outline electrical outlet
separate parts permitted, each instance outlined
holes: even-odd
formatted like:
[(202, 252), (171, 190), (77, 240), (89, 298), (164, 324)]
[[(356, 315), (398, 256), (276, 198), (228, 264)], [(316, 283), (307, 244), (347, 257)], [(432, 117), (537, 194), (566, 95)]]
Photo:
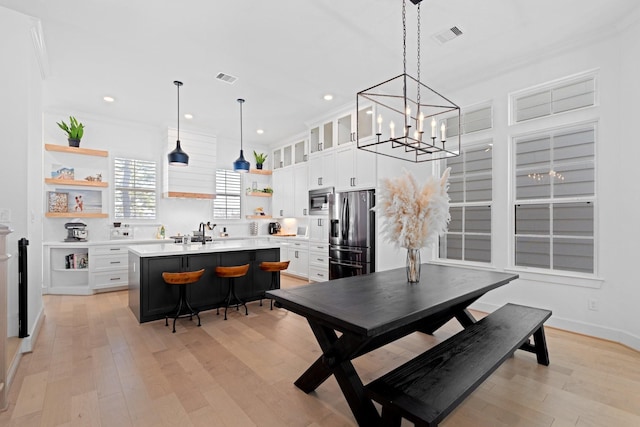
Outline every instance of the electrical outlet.
[(598, 303), (596, 299), (590, 298), (588, 300), (588, 309), (592, 311), (598, 311)]
[(11, 210), (8, 208), (0, 208), (0, 223), (6, 223), (11, 222)]

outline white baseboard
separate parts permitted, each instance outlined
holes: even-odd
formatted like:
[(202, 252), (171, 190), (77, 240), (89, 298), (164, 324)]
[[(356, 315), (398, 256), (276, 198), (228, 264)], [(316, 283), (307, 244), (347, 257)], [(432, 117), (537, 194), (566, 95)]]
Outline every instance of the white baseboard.
[(21, 339), (20, 347), (10, 365), (6, 374), (7, 382), (6, 380), (7, 388), (11, 386), (13, 378), (18, 368), (23, 353), (27, 353), (32, 351), (44, 321), (45, 316), (43, 307), (39, 312), (29, 336)]
[[(640, 337), (634, 335), (629, 332), (588, 323), (553, 316), (544, 324), (551, 327), (590, 336), (616, 342), (629, 347), (640, 352)], [(499, 305), (489, 304), (480, 302), (476, 302), (469, 308), (488, 313), (492, 312), (498, 309)]]

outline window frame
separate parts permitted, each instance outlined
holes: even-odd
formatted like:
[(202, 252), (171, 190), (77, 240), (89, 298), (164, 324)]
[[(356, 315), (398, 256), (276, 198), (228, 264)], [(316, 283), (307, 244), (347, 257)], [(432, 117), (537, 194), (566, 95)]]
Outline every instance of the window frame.
[[(242, 219), (242, 186), (243, 178), (241, 173), (229, 169), (221, 168), (216, 168), (215, 174), (216, 178), (216, 194), (211, 207), (212, 211), (212, 217), (217, 220), (235, 220)], [(216, 216), (216, 209), (223, 209), (221, 208), (216, 208), (216, 203), (220, 203), (223, 198), (226, 200), (229, 198), (238, 199), (238, 212), (237, 216), (229, 216), (229, 211), (233, 209), (228, 207), (228, 203), (224, 208), (225, 214), (224, 216)], [(228, 191), (227, 184), (227, 174), (236, 174), (238, 177), (238, 193)], [(223, 193), (219, 191), (219, 185), (225, 185)], [(218, 173), (224, 173), (224, 178), (221, 180)], [(224, 180), (224, 184), (220, 182)]]
[[(123, 220), (133, 220), (146, 221), (158, 219), (158, 193), (159, 189), (158, 174), (158, 162), (153, 160), (134, 158), (127, 156), (114, 156), (112, 161), (113, 183), (112, 200), (111, 207), (114, 219)], [(117, 185), (117, 177), (116, 177), (118, 168), (116, 162), (120, 160), (137, 163), (146, 163), (148, 166), (153, 165), (154, 171), (154, 188), (150, 189), (131, 187), (121, 187)], [(117, 195), (118, 191), (135, 191), (148, 193), (153, 195), (153, 214), (150, 216), (118, 216), (117, 211)]]
[[(520, 277), (582, 287), (599, 288), (603, 281), (599, 276), (598, 248), (599, 236), (599, 207), (597, 190), (598, 186), (598, 159), (599, 121), (595, 119), (546, 127), (537, 127), (530, 131), (509, 135), (509, 211), (508, 252), (508, 267), (504, 270), (526, 274)], [(589, 201), (593, 206), (593, 272), (589, 273), (567, 270), (516, 265), (516, 217), (515, 210), (517, 205), (545, 205), (551, 208), (551, 205), (572, 204)], [(536, 136), (549, 136), (572, 131), (587, 130), (589, 126), (593, 130), (594, 138), (593, 171), (594, 187), (592, 196), (555, 197), (530, 199), (516, 199), (517, 187), (516, 140)], [(553, 244), (553, 229), (551, 228), (548, 235), (551, 247)], [(558, 238), (572, 238), (576, 236), (560, 235), (554, 235)], [(549, 265), (553, 265), (553, 252), (552, 247), (549, 254), (551, 260)], [(550, 214), (550, 228), (553, 223), (552, 208)]]
[[(448, 232), (444, 234), (453, 234), (461, 236), (463, 241), (462, 250), (462, 259), (448, 258), (441, 257), (440, 246), (442, 237), (439, 237), (437, 246), (435, 244), (435, 260), (440, 263), (447, 263), (488, 268), (493, 268), (495, 261), (495, 253), (494, 248), (495, 236), (494, 217), (493, 213), (495, 189), (493, 143), (493, 139), (489, 138), (466, 144), (462, 147), (463, 153), (470, 151), (477, 151), (490, 149), (492, 151), (491, 158), (491, 200), (487, 201), (466, 201), (466, 196), (463, 202), (450, 202), (450, 208), (459, 207), (463, 208), (463, 212), (469, 207), (482, 207), (488, 205), (490, 214), (490, 233), (469, 232), (465, 231), (465, 217), (463, 213), (461, 220), (462, 224), (462, 231), (458, 232)], [(491, 258), (489, 262), (469, 260), (464, 259), (464, 237), (467, 236), (488, 236), (490, 240)], [(438, 166), (443, 172), (446, 168), (446, 163), (442, 160)], [(463, 182), (466, 182), (466, 169), (463, 175)], [(463, 192), (466, 195), (466, 187)], [(466, 157), (464, 163), (466, 165)]]

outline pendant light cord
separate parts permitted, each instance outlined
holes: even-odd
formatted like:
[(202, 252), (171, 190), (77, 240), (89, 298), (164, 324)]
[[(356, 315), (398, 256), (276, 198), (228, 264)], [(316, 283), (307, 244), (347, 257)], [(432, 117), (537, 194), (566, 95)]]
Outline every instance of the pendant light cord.
[(243, 149), (243, 111), (242, 106), (245, 101), (244, 99), (237, 99), (237, 100), (240, 105), (240, 127), (241, 147), (241, 152)]
[(177, 138), (178, 142), (180, 139), (179, 135), (180, 127), (180, 110), (179, 91), (180, 85), (178, 84), (176, 84), (177, 88)]

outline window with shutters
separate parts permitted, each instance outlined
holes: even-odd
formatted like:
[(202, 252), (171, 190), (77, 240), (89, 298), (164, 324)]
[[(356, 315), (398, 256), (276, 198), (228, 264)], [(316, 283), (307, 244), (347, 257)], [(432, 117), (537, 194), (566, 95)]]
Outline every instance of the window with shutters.
[(492, 145), (490, 141), (471, 148), (464, 148), (459, 156), (443, 160), (444, 168), (451, 167), (449, 183), (450, 208), (451, 220), (447, 233), (440, 238), (439, 255), (441, 259), (486, 263), (491, 263), (492, 259), (491, 240), (492, 180)]
[(464, 109), (459, 119), (457, 115), (446, 119), (447, 136), (452, 137), (457, 136), (459, 128), (462, 135), (489, 129), (492, 129), (492, 108), (490, 105), (478, 108)]
[(114, 217), (120, 219), (156, 219), (156, 162), (141, 160), (122, 158), (115, 158), (114, 161)]
[(514, 93), (510, 96), (511, 106), (511, 123), (513, 124), (587, 107), (594, 106), (596, 102), (596, 78), (594, 72), (588, 72), (578, 76), (574, 76), (531, 89)]
[(241, 178), (240, 173), (230, 170), (216, 169), (216, 194), (213, 205), (213, 217), (216, 219), (240, 219), (241, 215)]
[(513, 138), (514, 168), (514, 265), (549, 270), (576, 272), (591, 274), (595, 273), (594, 250), (595, 246), (594, 225), (596, 199), (595, 194), (595, 157), (596, 127), (594, 123), (575, 127), (563, 128)]

